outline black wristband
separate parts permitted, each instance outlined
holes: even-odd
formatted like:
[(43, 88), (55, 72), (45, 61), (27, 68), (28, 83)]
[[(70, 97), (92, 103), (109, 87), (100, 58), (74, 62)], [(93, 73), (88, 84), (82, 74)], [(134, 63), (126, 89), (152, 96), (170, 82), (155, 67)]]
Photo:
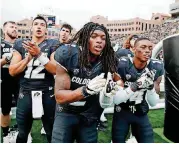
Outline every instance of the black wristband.
[(148, 90), (152, 90), (154, 88), (154, 84), (153, 84), (149, 86), (148, 89)]
[(84, 86), (82, 88), (82, 94), (84, 97), (85, 98), (89, 97), (90, 96), (92, 95), (88, 94), (86, 90), (87, 88), (88, 87)]

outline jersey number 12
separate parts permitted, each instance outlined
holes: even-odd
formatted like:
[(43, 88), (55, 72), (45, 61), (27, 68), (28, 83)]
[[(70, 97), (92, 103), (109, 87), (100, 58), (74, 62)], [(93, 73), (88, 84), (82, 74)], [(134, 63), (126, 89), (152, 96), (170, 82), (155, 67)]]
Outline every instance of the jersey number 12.
[(30, 79), (44, 79), (45, 77), (45, 73), (40, 73), (44, 68), (45, 67), (39, 64), (41, 63), (37, 60), (33, 59), (28, 63), (27, 68), (27, 70), (25, 72), (25, 76), (23, 77)]

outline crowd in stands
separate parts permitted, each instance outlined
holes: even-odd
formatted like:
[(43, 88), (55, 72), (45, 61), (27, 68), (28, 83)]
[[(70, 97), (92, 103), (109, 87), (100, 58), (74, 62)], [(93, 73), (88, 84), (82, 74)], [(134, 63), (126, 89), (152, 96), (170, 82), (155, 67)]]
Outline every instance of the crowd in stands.
[(156, 44), (161, 40), (170, 35), (171, 35), (175, 34), (179, 32), (179, 20), (175, 21), (165, 22), (161, 25), (157, 25), (155, 28), (151, 29), (148, 31), (140, 35), (148, 38), (155, 44)]
[[(161, 40), (170, 35), (172, 35), (178, 33), (179, 33), (179, 18), (172, 19), (172, 18), (159, 25), (158, 25), (148, 31), (145, 32), (139, 35), (141, 37), (146, 37), (150, 39), (154, 44), (156, 44)], [(122, 46), (124, 41), (128, 36), (118, 37), (116, 36), (111, 38), (112, 45), (116, 45), (114, 44), (119, 43), (120, 46)]]

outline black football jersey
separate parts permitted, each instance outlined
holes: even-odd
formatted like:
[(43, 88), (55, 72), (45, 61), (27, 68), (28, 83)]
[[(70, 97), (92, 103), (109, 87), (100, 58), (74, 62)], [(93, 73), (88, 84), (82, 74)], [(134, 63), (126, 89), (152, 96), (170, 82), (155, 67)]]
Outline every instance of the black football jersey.
[[(26, 68), (22, 74), (21, 72), (20, 81), (20, 85), (23, 89), (30, 90), (44, 90), (48, 89), (49, 86), (54, 86), (54, 76), (46, 70), (44, 66), (42, 65), (38, 59), (34, 58), (28, 63), (28, 64)], [(40, 43), (39, 46), (41, 48), (41, 52), (45, 53), (48, 58), (50, 59), (51, 54), (56, 50), (59, 45), (59, 41), (52, 39), (47, 39)], [(23, 60), (29, 52), (22, 46), (22, 42), (25, 40), (19, 39), (21, 40), (17, 40), (14, 45), (14, 49), (20, 53), (22, 57)]]
[[(140, 77), (145, 69), (145, 68), (141, 70), (136, 69), (136, 67), (134, 66), (132, 58), (127, 57), (123, 57), (119, 59), (118, 69), (118, 73), (123, 81), (124, 83), (124, 87), (126, 88), (128, 87)], [(139, 115), (141, 111), (144, 110), (147, 112), (148, 112), (148, 105), (145, 99), (146, 90), (139, 90), (134, 93), (134, 96), (125, 103), (121, 103), (120, 106), (123, 108), (127, 108), (125, 109), (132, 107), (130, 106), (135, 106), (135, 113), (139, 113)], [(148, 62), (147, 66), (146, 66), (149, 70), (155, 72), (154, 81), (156, 81), (158, 77), (162, 76), (164, 72), (164, 69), (163, 62), (162, 62), (158, 60), (150, 59)], [(143, 97), (142, 98), (142, 99), (139, 98)]]
[[(78, 61), (80, 48), (74, 44), (73, 45), (67, 44), (65, 44), (58, 48), (55, 54), (55, 59), (57, 62), (59, 64), (66, 69), (71, 79), (71, 85), (70, 89), (73, 90), (74, 90), (82, 86), (83, 86), (87, 85), (89, 81), (98, 75), (100, 75), (102, 72), (102, 65), (100, 61), (93, 65), (92, 68), (88, 69), (86, 68), (80, 69), (79, 64), (79, 59)], [(100, 107), (99, 100), (99, 95), (93, 95), (83, 100), (76, 102), (62, 105), (58, 104), (59, 106), (63, 107), (63, 109), (71, 113), (74, 113), (86, 115), (96, 118), (99, 117), (102, 111), (102, 108)], [(80, 106), (77, 105), (80, 104)]]
[[(13, 44), (10, 43), (4, 40), (1, 40), (1, 58), (6, 55), (10, 55), (8, 54), (12, 53), (13, 48)], [(9, 64), (5, 64), (2, 68), (1, 66), (1, 80), (3, 80), (11, 78), (10, 73), (9, 75), (9, 71), (8, 67), (9, 69)]]

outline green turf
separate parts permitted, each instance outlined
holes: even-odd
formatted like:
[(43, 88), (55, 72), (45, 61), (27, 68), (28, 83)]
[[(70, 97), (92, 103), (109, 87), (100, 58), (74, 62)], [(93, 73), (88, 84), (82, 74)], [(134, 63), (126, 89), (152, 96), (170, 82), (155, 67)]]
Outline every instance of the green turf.
[[(158, 110), (150, 110), (150, 112), (148, 113), (150, 121), (152, 125), (154, 131), (154, 135), (155, 143), (168, 143), (172, 142), (168, 140), (163, 134), (164, 116), (164, 109), (160, 109)], [(41, 135), (40, 133), (41, 127), (41, 122), (40, 120), (36, 120), (33, 122), (32, 133), (33, 143), (47, 143), (46, 137)], [(111, 141), (111, 132), (112, 118), (112, 114), (109, 114), (105, 116), (108, 120), (108, 128), (103, 132), (99, 131), (98, 136), (98, 142), (101, 143), (110, 143)], [(15, 120), (12, 120), (12, 124), (16, 123), (15, 122)]]
[(31, 130), (32, 134), (33, 141), (31, 142), (36, 143), (47, 143), (47, 140), (45, 135), (41, 135), (40, 130), (41, 132), (42, 124), (40, 120), (35, 120), (33, 123), (32, 132)]
[[(173, 143), (171, 141), (166, 138), (163, 134), (163, 128), (155, 128), (154, 131), (155, 134), (160, 136), (161, 139), (165, 141), (163, 142), (169, 143)], [(155, 142), (161, 143), (163, 141), (157, 141)], [(155, 139), (158, 140), (160, 139)]]
[(160, 109), (156, 110), (150, 110), (148, 114), (149, 118), (153, 128), (160, 128), (164, 126), (164, 109)]
[(108, 127), (106, 131), (104, 132), (99, 131), (98, 136), (98, 142), (101, 143), (110, 143), (111, 141), (111, 131), (112, 119), (112, 115), (107, 115), (106, 117), (108, 121)]
[[(158, 110), (150, 110), (150, 112), (148, 114), (150, 121), (154, 130), (154, 137), (155, 143), (167, 143), (171, 141), (167, 140), (163, 134), (164, 118), (164, 109), (160, 109)], [(110, 127), (109, 126), (105, 132), (99, 132), (98, 137), (98, 142), (101, 143), (107, 143), (111, 142), (111, 128), (112, 120), (112, 116), (111, 114), (106, 116), (108, 120), (108, 124)]]

